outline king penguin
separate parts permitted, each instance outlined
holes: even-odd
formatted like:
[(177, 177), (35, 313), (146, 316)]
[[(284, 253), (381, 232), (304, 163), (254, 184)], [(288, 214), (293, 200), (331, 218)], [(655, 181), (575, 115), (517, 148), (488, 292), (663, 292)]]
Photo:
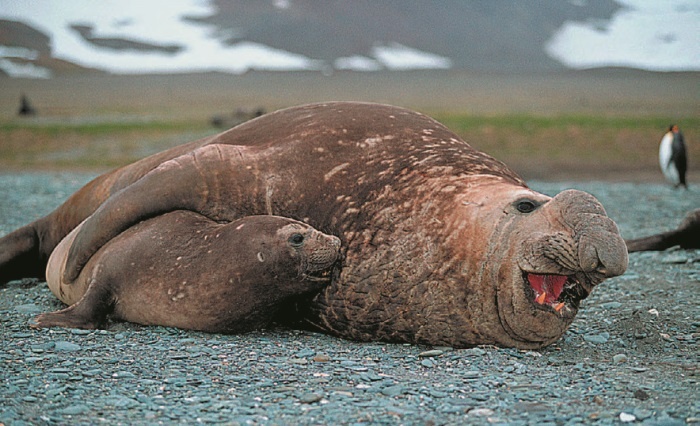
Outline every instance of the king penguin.
[(687, 165), (687, 157), (686, 148), (682, 134), (676, 124), (669, 126), (669, 131), (664, 135), (661, 141), (659, 151), (659, 161), (661, 169), (666, 179), (676, 187), (682, 186), (687, 189), (686, 177)]

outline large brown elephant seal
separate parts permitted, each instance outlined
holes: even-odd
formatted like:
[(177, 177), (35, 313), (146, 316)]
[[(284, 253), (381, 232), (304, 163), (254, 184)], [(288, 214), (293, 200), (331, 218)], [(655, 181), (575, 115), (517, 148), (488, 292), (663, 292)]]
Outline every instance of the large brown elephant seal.
[(49, 258), (46, 274), (48, 286), (55, 295), (70, 307), (57, 312), (40, 315), (32, 325), (38, 327), (98, 328), (103, 324), (108, 314), (117, 319), (148, 325), (159, 325), (212, 332), (229, 333), (243, 332), (266, 326), (272, 319), (281, 304), (292, 296), (318, 291), (330, 282), (331, 267), (339, 258), (340, 239), (324, 234), (301, 222), (276, 216), (251, 216), (225, 224), (219, 224), (197, 213), (186, 211), (173, 211), (136, 224), (108, 242), (93, 256), (75, 282), (64, 282), (62, 276), (69, 249), (80, 225), (61, 241)]
[(351, 339), (396, 341), (464, 347), (482, 344), (536, 348), (555, 342), (572, 322), (581, 301), (602, 280), (625, 272), (628, 252), (616, 226), (593, 196), (572, 189), (552, 198), (529, 189), (520, 177), (499, 161), (474, 149), (445, 127), (427, 116), (400, 108), (375, 104), (338, 102), (295, 107), (262, 116), (223, 133), (160, 153), (95, 179), (48, 216), (0, 239), (0, 272), (8, 276), (34, 271), (62, 238), (90, 214), (73, 241), (66, 267), (67, 281), (72, 281), (93, 254), (118, 234), (143, 219), (176, 210), (191, 210), (220, 223), (255, 214), (274, 214), (299, 219), (324, 232), (341, 237), (344, 260), (339, 275), (314, 298), (299, 304), (307, 321), (328, 332)]
[(626, 242), (629, 252), (650, 251), (661, 251), (675, 246), (679, 246), (684, 249), (696, 249), (700, 248), (700, 208), (692, 211), (688, 212), (678, 227), (673, 230), (641, 238), (628, 240)]

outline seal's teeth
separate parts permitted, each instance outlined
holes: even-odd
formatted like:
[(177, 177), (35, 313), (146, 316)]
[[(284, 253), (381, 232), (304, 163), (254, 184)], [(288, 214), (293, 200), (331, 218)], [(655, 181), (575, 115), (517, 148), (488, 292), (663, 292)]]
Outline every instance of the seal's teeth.
[(561, 302), (553, 306), (553, 309), (557, 312), (561, 312), (561, 311), (565, 305), (565, 303), (563, 302)]
[(544, 292), (535, 298), (535, 302), (536, 302), (539, 304), (543, 304), (546, 298), (546, 292)]

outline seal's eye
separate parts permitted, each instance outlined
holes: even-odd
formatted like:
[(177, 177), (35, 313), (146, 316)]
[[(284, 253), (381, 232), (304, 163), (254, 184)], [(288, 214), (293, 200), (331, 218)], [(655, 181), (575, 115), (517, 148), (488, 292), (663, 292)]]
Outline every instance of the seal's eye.
[(304, 236), (302, 234), (296, 233), (291, 236), (290, 236), (288, 240), (290, 244), (294, 247), (299, 247), (303, 244), (304, 240)]
[(524, 213), (530, 213), (534, 211), (538, 206), (539, 204), (531, 200), (527, 199), (523, 199), (516, 202), (516, 208), (519, 212)]

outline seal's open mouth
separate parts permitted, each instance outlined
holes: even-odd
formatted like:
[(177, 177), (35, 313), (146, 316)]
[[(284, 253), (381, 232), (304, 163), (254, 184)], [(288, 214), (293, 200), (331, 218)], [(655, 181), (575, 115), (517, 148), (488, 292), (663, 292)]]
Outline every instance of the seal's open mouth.
[(534, 304), (547, 309), (551, 308), (558, 313), (563, 314), (565, 310), (578, 309), (580, 300), (588, 296), (589, 292), (577, 277), (573, 275), (538, 274), (524, 272), (524, 278), (532, 291), (531, 296)]

